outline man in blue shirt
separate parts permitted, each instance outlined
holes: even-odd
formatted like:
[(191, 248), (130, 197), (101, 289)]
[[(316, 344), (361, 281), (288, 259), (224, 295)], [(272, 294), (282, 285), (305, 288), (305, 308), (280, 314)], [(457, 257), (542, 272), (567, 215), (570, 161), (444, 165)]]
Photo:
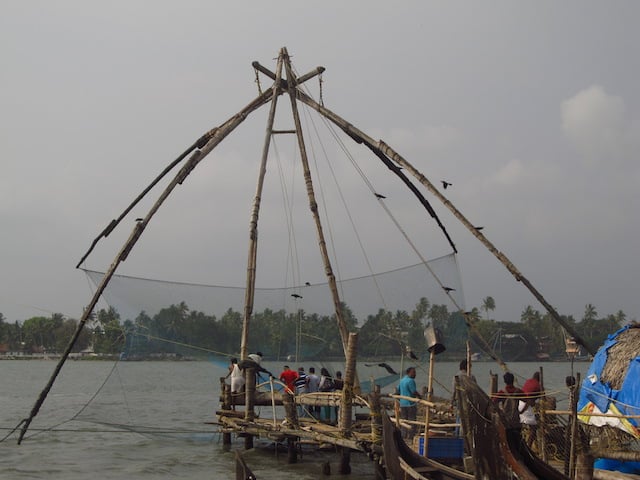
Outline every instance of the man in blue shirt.
[[(415, 379), (416, 375), (416, 370), (413, 366), (406, 369), (406, 374), (399, 383), (398, 389), (401, 396), (421, 398), (417, 390)], [(410, 400), (404, 399), (400, 399), (399, 403), (400, 407), (400, 415), (402, 419), (414, 421), (416, 420), (417, 412), (417, 403)], [(409, 438), (413, 436), (415, 429), (415, 425), (412, 424), (410, 430), (407, 432), (403, 430), (403, 437)]]

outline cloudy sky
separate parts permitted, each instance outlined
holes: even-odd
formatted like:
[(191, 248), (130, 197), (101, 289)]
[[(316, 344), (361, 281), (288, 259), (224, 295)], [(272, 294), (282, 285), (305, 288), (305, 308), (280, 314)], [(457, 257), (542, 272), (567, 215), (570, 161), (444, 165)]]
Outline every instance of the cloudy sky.
[[(0, 310), (10, 322), (57, 311), (77, 318), (92, 295), (85, 275), (74, 267), (95, 236), (173, 159), (204, 132), (226, 120), (257, 95), (252, 60), (274, 69), (278, 49), (286, 45), (300, 74), (320, 65), (327, 67), (322, 83), (324, 104), (372, 136), (384, 139), (435, 183), (444, 178), (454, 184), (444, 194), (504, 252), (561, 313), (582, 317), (586, 303), (593, 303), (601, 316), (623, 310), (629, 318), (640, 318), (639, 212), (640, 82), (638, 55), (640, 6), (633, 2), (392, 2), (362, 1), (309, 3), (305, 2), (109, 1), (3, 1), (0, 22), (0, 49), (3, 66), (0, 78)], [(236, 256), (219, 254), (235, 244), (234, 231), (246, 241), (250, 206), (264, 134), (265, 109), (243, 125), (243, 137), (222, 147), (215, 160), (199, 167), (147, 230), (137, 250), (122, 267), (122, 273), (213, 283), (243, 284), (246, 267), (246, 247)], [(442, 206), (434, 204), (457, 244), (467, 307), (479, 306), (486, 295), (495, 297), (497, 320), (517, 320), (526, 305), (540, 306)], [(87, 268), (106, 269), (143, 208), (137, 211), (86, 261)], [(407, 259), (384, 246), (385, 236), (372, 233), (374, 255), (385, 269), (407, 264)], [(408, 226), (424, 220), (411, 217), (399, 195), (394, 198), (396, 179), (374, 178)], [(435, 240), (425, 254), (432, 257), (449, 252)], [(319, 84), (313, 79), (308, 87), (317, 97)], [(357, 160), (364, 155), (362, 147), (351, 147)], [(286, 161), (292, 150), (284, 145), (280, 156)], [(371, 226), (378, 217), (361, 216)]]

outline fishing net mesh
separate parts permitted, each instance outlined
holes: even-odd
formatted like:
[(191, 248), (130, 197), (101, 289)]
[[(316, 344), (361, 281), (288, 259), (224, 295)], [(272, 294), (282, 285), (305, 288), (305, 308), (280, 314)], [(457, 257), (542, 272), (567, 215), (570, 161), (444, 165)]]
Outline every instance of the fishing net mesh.
[[(124, 429), (167, 435), (177, 428), (187, 430), (202, 428), (201, 424), (185, 425), (181, 417), (183, 407), (193, 412), (188, 418), (202, 422), (213, 417), (211, 409), (216, 407), (221, 375), (226, 375), (229, 358), (239, 351), (245, 288), (150, 279), (115, 274), (102, 295), (110, 310), (103, 309), (93, 320), (93, 356), (112, 357), (116, 363), (97, 393), (89, 399), (75, 418)], [(374, 318), (384, 319), (386, 325), (375, 336), (392, 344), (399, 356), (398, 345), (410, 345), (417, 350), (426, 343), (421, 330), (427, 320), (426, 313), (416, 311), (425, 297), (431, 305), (453, 304), (441, 285), (446, 285), (456, 304), (462, 306), (462, 288), (455, 256), (448, 255), (420, 264), (337, 282), (347, 320), (353, 330)], [(317, 283), (279, 288), (256, 288), (248, 347), (254, 352), (260, 350), (265, 358), (264, 365), (278, 375), (284, 361), (312, 359), (329, 368), (332, 374), (343, 365), (341, 344), (328, 283)], [(149, 397), (158, 397), (176, 403), (175, 418), (153, 418), (153, 404)], [(87, 275), (96, 286), (103, 278), (104, 273), (86, 270)], [(179, 393), (186, 391), (197, 404), (185, 406)], [(417, 325), (420, 329), (418, 337), (410, 330)], [(167, 368), (152, 368), (149, 364), (162, 365)]]

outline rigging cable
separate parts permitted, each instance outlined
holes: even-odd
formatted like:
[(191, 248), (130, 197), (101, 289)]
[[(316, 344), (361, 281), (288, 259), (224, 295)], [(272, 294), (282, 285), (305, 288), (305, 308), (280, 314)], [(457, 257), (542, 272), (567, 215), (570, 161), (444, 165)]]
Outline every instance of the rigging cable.
[[(383, 207), (385, 211), (406, 239), (433, 276), (443, 289), (453, 304), (463, 316), (468, 327), (473, 330), (486, 353), (488, 353), (505, 371), (509, 369), (504, 362), (489, 345), (481, 334), (479, 330), (468, 317), (465, 311), (456, 301), (449, 291), (444, 288), (445, 286), (429, 266), (422, 255), (418, 252), (415, 246), (408, 237), (406, 233), (398, 223), (382, 200), (376, 196), (376, 197)], [(369, 149), (373, 152), (393, 171), (397, 174), (419, 199), (444, 232), (455, 253), (457, 253), (455, 246), (430, 204), (407, 177), (400, 172), (400, 168), (396, 166), (381, 151), (359, 137), (349, 135), (358, 143), (365, 143)], [(348, 157), (354, 167), (360, 174), (363, 180), (373, 194), (376, 192), (373, 186), (339, 137), (328, 119), (321, 115), (322, 120), (329, 131)]]
[[(302, 110), (309, 116), (310, 122), (319, 141), (325, 160), (333, 179), (344, 209), (346, 213), (366, 264), (376, 288), (379, 297), (385, 309), (387, 309), (387, 305), (376, 275), (374, 271), (361, 238), (356, 227), (354, 220), (339, 183), (334, 169), (330, 162), (324, 145), (320, 139), (320, 135), (316, 125), (308, 111), (308, 106)], [(332, 244), (332, 248), (337, 263), (337, 253), (335, 253), (335, 242), (333, 239), (331, 227), (329, 227)], [(349, 158), (351, 155), (346, 146), (342, 145), (343, 153)], [(339, 283), (342, 292), (343, 282)], [(326, 205), (324, 210), (328, 213)], [(317, 165), (316, 161), (316, 170), (319, 170)], [(334, 134), (334, 139), (337, 137)]]

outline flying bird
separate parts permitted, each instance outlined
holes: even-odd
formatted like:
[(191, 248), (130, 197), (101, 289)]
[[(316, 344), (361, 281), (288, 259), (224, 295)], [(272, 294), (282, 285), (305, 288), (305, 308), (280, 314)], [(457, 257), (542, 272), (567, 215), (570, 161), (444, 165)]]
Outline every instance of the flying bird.
[(310, 282), (305, 282), (306, 287), (307, 286), (311, 286)]
[(444, 180), (441, 180), (442, 185), (444, 189), (447, 189), (448, 186), (452, 186), (453, 184), (448, 182)]
[(407, 355), (413, 360), (418, 360), (418, 358), (412, 350), (410, 350), (407, 346), (406, 351)]
[(447, 286), (443, 287), (444, 290), (448, 293), (449, 293), (453, 291), (455, 291), (455, 289), (450, 287), (445, 287)]
[(376, 365), (380, 367), (385, 368), (388, 372), (389, 373), (394, 375), (398, 375), (398, 374), (391, 366), (386, 363), (382, 362), (384, 363), (372, 364), (365, 364), (365, 366), (371, 367)]
[(473, 227), (478, 231), (480, 231), (484, 229), (484, 227), (482, 226), (478, 226), (480, 227)]
[(136, 218), (135, 221), (137, 222), (141, 222), (145, 219), (141, 218)]
[(299, 299), (304, 298), (300, 295), (298, 294), (293, 293), (295, 294), (291, 294), (291, 298), (292, 297)]
[(375, 192), (375, 196), (379, 199), (386, 199), (386, 196), (376, 193)]

